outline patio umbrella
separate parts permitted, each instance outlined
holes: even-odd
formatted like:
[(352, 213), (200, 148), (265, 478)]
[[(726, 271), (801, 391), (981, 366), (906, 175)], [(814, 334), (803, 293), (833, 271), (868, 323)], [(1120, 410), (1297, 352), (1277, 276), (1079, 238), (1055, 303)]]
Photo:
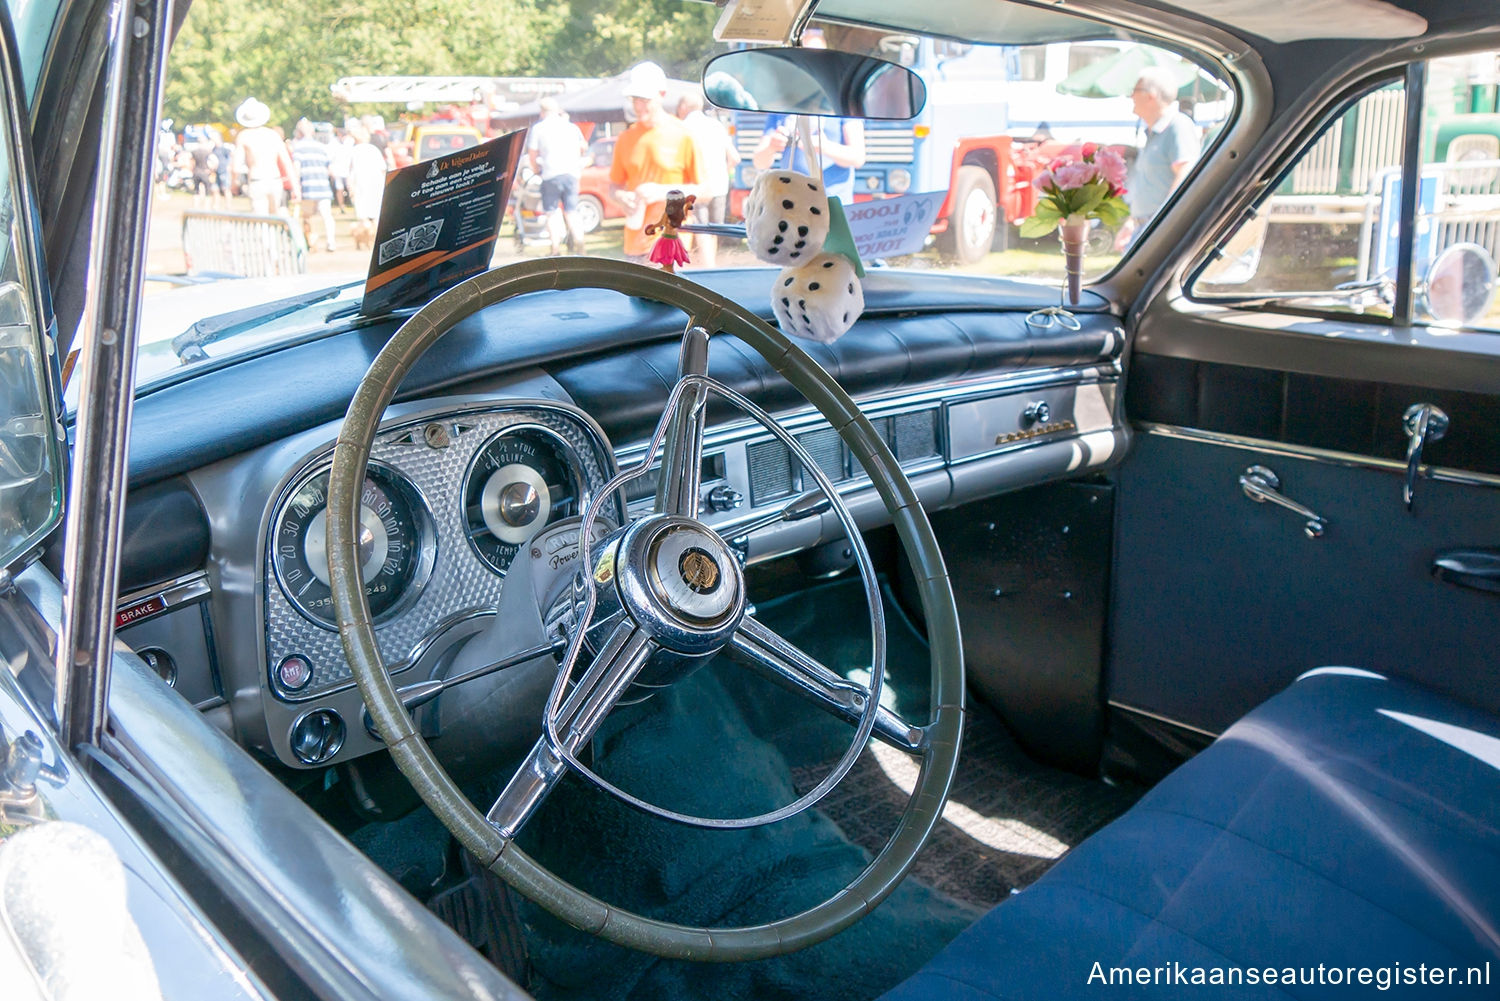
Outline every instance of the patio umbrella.
[(1095, 60), (1065, 77), (1055, 88), (1061, 93), (1076, 96), (1099, 98), (1129, 97), (1142, 70), (1148, 67), (1161, 67), (1169, 72), (1180, 87), (1178, 99), (1203, 100), (1217, 94), (1218, 86), (1203, 78), (1198, 68), (1175, 54), (1155, 47), (1134, 45)]

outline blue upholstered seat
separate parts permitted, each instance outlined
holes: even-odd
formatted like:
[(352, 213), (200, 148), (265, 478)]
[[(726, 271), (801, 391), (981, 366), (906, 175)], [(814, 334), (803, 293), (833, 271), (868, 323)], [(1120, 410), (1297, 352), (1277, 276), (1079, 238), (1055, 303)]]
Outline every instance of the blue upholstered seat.
[[(1205, 992), (1203, 996), (1259, 998), (1387, 997), (1500, 998), (1500, 720), (1411, 685), (1353, 669), (1329, 668), (1310, 673), (1234, 725), (1207, 749), (1170, 775), (1122, 817), (1077, 847), (1038, 882), (994, 909), (885, 999), (1002, 999), (1006, 1001), (1191, 996), (1175, 979), (1232, 968), (1278, 971), (1273, 985), (1261, 974)], [(1434, 968), (1455, 968), (1461, 985), (1429, 986)], [(1486, 983), (1464, 985), (1472, 966)], [(1370, 968), (1370, 983), (1362, 987), (1360, 968)], [(1332, 983), (1351, 976), (1356, 987)], [(1281, 983), (1289, 967), (1295, 983)]]

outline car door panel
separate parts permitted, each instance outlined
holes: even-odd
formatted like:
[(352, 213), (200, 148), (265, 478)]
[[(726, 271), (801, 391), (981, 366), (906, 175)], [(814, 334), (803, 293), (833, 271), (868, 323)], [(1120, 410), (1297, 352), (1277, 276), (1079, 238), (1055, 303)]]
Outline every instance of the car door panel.
[[(1404, 677), (1494, 711), (1500, 707), (1500, 608), (1494, 595), (1437, 581), (1431, 563), (1440, 551), (1500, 543), (1500, 477), (1495, 476), (1496, 397), (1137, 356), (1129, 393), (1129, 414), (1138, 431), (1135, 448), (1119, 474), (1109, 691), (1110, 702), (1215, 734), (1308, 668), (1347, 664)], [(1404, 407), (1420, 400), (1450, 408), (1454, 429), (1423, 456), (1439, 467), (1436, 478), (1419, 479), (1412, 513), (1402, 503), (1405, 439), (1399, 424)], [(1253, 464), (1278, 473), (1284, 495), (1327, 519), (1323, 536), (1309, 539), (1296, 513), (1248, 498), (1238, 479)]]

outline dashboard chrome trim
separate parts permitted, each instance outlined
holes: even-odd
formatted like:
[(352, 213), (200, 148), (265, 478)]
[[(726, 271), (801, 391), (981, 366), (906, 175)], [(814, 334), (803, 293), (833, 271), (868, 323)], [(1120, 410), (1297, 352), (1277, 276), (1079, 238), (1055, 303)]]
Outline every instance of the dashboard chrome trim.
[[(129, 627), (155, 618), (179, 606), (210, 597), (213, 593), (205, 571), (196, 571), (186, 575), (123, 595), (117, 600), (116, 607), (117, 629)], [(161, 601), (160, 606), (144, 614), (131, 617), (127, 623), (118, 624), (119, 616), (127, 613), (135, 607), (154, 599)]]

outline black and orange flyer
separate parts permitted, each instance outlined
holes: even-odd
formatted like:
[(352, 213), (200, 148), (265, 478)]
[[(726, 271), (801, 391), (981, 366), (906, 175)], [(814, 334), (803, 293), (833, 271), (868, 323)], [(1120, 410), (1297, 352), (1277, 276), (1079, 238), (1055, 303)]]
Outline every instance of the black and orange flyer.
[(388, 173), (361, 310), (366, 315), (385, 314), (404, 307), (420, 305), (462, 281), (488, 269), (499, 226), (525, 142), (525, 129), (443, 156), (415, 163)]

